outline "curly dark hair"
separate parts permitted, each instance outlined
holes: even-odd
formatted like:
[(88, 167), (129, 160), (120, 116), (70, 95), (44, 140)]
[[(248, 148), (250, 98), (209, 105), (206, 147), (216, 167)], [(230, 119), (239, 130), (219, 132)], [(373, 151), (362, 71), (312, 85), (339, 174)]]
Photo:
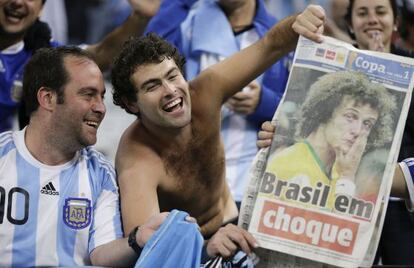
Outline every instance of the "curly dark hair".
[(173, 59), (180, 70), (183, 73), (185, 61), (184, 57), (178, 52), (178, 49), (154, 33), (149, 33), (148, 35), (140, 37), (133, 37), (126, 41), (119, 55), (115, 60), (111, 74), (111, 80), (113, 87), (113, 100), (114, 104), (119, 106), (124, 109), (129, 113), (135, 114), (129, 110), (124, 101), (133, 102), (137, 102), (137, 90), (131, 80), (131, 77), (137, 68), (142, 65), (152, 63), (158, 64), (167, 58), (168, 59)]
[(391, 95), (383, 85), (370, 82), (366, 76), (360, 72), (350, 71), (342, 71), (322, 75), (316, 82), (311, 85), (307, 96), (301, 108), (298, 124), (296, 128), (296, 135), (298, 139), (304, 139), (319, 127), (320, 124), (328, 123), (334, 111), (341, 103), (345, 96), (349, 96), (361, 105), (369, 104), (373, 109), (378, 110), (379, 116), (368, 137), (368, 143), (369, 147), (374, 148), (382, 146), (391, 141), (393, 133), (392, 127), (393, 123), (393, 117), (396, 106), (395, 98)]

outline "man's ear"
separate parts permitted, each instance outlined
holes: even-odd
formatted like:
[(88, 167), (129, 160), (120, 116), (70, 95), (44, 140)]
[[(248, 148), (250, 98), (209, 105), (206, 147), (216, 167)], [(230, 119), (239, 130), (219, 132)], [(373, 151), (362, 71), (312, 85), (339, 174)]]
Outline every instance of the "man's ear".
[(122, 101), (129, 111), (134, 114), (138, 114), (139, 112), (138, 101), (132, 102), (123, 97), (122, 100)]
[(39, 105), (39, 106), (48, 111), (53, 111), (55, 106), (56, 106), (57, 100), (57, 93), (49, 88), (47, 87), (41, 87), (37, 92), (37, 98)]

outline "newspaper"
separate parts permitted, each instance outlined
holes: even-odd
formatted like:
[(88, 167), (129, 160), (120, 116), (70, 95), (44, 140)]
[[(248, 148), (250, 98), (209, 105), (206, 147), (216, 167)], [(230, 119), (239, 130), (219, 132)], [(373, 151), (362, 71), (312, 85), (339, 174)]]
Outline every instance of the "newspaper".
[(328, 37), (320, 45), (305, 38), (300, 37), (298, 43), (286, 91), (273, 119), (276, 123), (276, 131), (271, 147), (258, 152), (250, 171), (250, 180), (243, 199), (238, 225), (248, 230), (258, 239), (261, 249), (257, 252), (261, 260), (257, 267), (370, 267), (373, 262), (381, 231), (394, 171), (411, 97), (413, 85), (414, 60), (385, 53), (359, 50), (348, 44)]

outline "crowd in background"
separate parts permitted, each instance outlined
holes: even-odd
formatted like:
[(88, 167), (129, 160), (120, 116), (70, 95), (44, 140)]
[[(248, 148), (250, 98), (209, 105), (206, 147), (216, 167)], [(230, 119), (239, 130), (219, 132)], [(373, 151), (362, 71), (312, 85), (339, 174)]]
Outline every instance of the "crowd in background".
[[(241, 16), (233, 14), (233, 10), (224, 8), (220, 9), (210, 4), (208, 0), (194, 1), (185, 1), (187, 6), (173, 7), (171, 2), (180, 0), (163, 0), (160, 9), (148, 25), (147, 31), (156, 32), (176, 46), (187, 59), (186, 79), (190, 80), (198, 75), (200, 71), (216, 63), (259, 40), (275, 22), (295, 13), (303, 11), (309, 3), (323, 6), (327, 12), (328, 19), (325, 28), (325, 34), (350, 43), (359, 48), (379, 51), (412, 57), (414, 56), (414, 0), (353, 0), (296, 0), (258, 0), (254, 8)], [(264, 121), (270, 120), (283, 94), (289, 71), (292, 54), (282, 59), (241, 91), (233, 95), (222, 108), (222, 124), (221, 133), (224, 139), (227, 172), (226, 177), (233, 197), (239, 206), (241, 201), (248, 167), (257, 151), (255, 141), (257, 132)], [(96, 43), (126, 20), (131, 13), (131, 7), (127, 0), (49, 0), (45, 4), (41, 19), (51, 27), (52, 38), (62, 44), (89, 44)], [(394, 198), (390, 203), (378, 252), (376, 263), (414, 265), (414, 223), (414, 216), (407, 211), (403, 202)], [(103, 151), (113, 162), (119, 138), (123, 131), (135, 118), (125, 114), (120, 108), (113, 105), (109, 81), (107, 81), (107, 116), (100, 130), (97, 149)], [(412, 119), (414, 110), (410, 109), (402, 143), (399, 161), (409, 157), (414, 157), (414, 123)], [(372, 2), (388, 3), (387, 17), (383, 16), (384, 10), (375, 10), (373, 14), (359, 14), (355, 17), (351, 13), (354, 6)], [(383, 33), (380, 40), (371, 40), (369, 35), (360, 30), (363, 23), (377, 25)], [(203, 14), (208, 14), (208, 20), (214, 16), (218, 27), (193, 24), (194, 20), (203, 21)], [(186, 36), (186, 29), (197, 28), (200, 36), (193, 36), (184, 42), (182, 36)], [(196, 59), (191, 58), (192, 52), (187, 49), (195, 44), (203, 56)], [(220, 41), (213, 41), (214, 34), (221, 37)], [(18, 129), (17, 118), (12, 128)], [(254, 147), (244, 147), (247, 143)], [(207, 44), (205, 36), (210, 38)]]

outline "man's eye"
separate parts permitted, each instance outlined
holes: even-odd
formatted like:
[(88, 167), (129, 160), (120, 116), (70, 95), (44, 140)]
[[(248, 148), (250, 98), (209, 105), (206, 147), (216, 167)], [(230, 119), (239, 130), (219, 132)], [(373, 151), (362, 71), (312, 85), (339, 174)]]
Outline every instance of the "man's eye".
[(154, 84), (149, 86), (146, 88), (147, 93), (148, 92), (150, 92), (155, 90), (158, 86), (157, 84)]
[(350, 113), (346, 113), (345, 116), (345, 117), (347, 120), (351, 120), (355, 119), (356, 116), (354, 114)]
[(369, 121), (365, 121), (364, 124), (364, 125), (367, 129), (371, 129), (373, 126), (374, 125), (373, 122)]
[(171, 81), (176, 80), (174, 79), (178, 76), (176, 75), (172, 75), (168, 77), (168, 80)]
[(87, 92), (82, 95), (88, 98), (90, 98), (94, 97), (95, 94), (90, 92)]

